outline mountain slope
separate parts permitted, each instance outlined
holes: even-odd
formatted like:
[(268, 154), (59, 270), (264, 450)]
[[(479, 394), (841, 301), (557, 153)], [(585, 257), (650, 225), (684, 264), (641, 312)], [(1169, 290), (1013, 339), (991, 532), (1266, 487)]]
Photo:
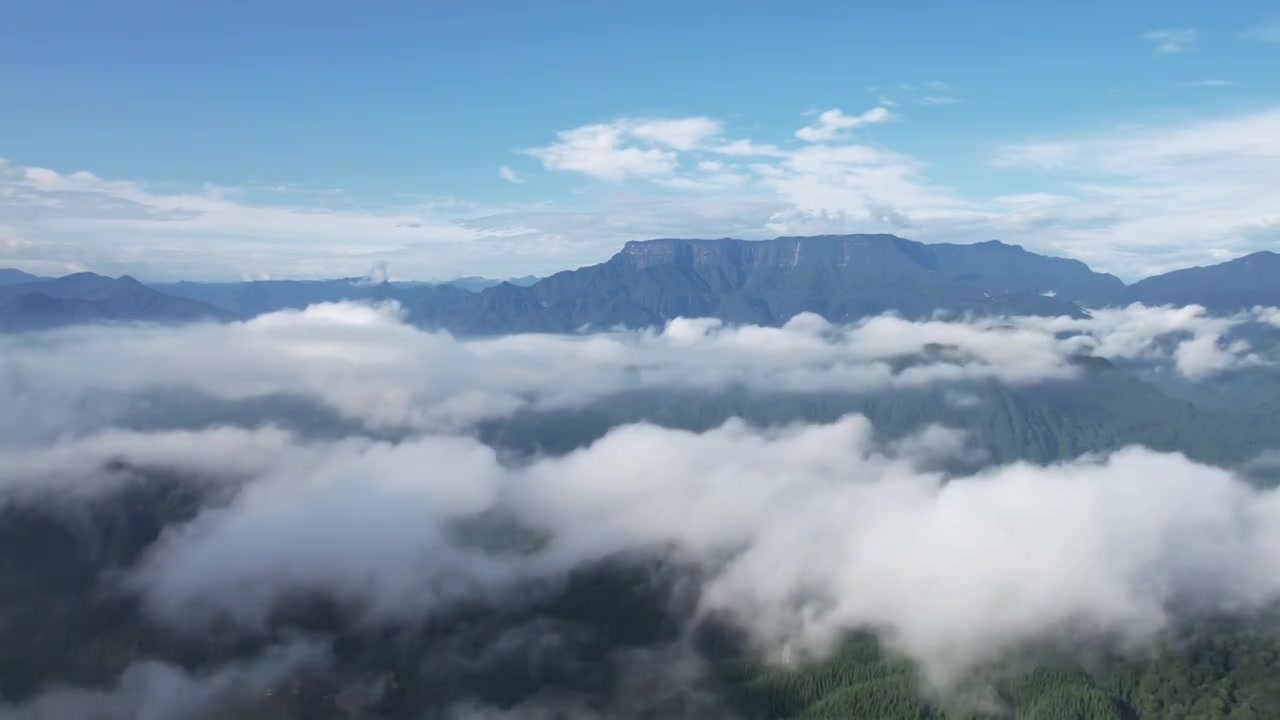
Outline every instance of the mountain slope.
[(132, 322), (174, 323), (201, 320), (228, 321), (236, 316), (204, 303), (159, 293), (130, 277), (111, 278), (91, 273), (78, 273), (63, 277), (0, 287), (0, 331), (23, 331), (47, 329), (66, 325), (99, 322)]
[(1256, 306), (1280, 306), (1280, 254), (1263, 251), (1216, 265), (1183, 269), (1145, 279), (1130, 286), (1128, 295), (1131, 302), (1141, 302), (1148, 305), (1178, 305), (1199, 304), (1214, 312), (1232, 312)]
[(1038, 255), (1019, 246), (993, 241), (971, 244), (935, 244), (927, 246), (936, 259), (940, 271), (952, 278), (974, 285), (993, 295), (1012, 293), (1046, 294), (1090, 307), (1101, 307), (1124, 302), (1127, 296), (1126, 285), (1114, 275), (1095, 272), (1078, 260)]

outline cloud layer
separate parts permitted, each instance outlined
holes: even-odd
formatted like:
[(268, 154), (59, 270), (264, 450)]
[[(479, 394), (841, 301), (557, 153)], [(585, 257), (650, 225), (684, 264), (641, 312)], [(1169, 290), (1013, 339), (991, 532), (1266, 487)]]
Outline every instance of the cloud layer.
[[(235, 497), (166, 532), (126, 580), (159, 619), (192, 633), (219, 619), (258, 629), (280, 604), (309, 593), (331, 598), (365, 621), (413, 623), (465, 599), (508, 597), (518, 586), (622, 553), (661, 552), (703, 569), (702, 610), (732, 616), (775, 662), (827, 653), (850, 630), (873, 629), (892, 647), (919, 662), (932, 680), (944, 683), (1030, 643), (1088, 637), (1128, 644), (1149, 640), (1185, 610), (1238, 611), (1262, 607), (1280, 594), (1280, 501), (1221, 470), (1137, 448), (1051, 467), (1013, 465), (949, 480), (922, 467), (921, 458), (958, 450), (955, 434), (933, 431), (894, 446), (879, 446), (867, 421), (852, 416), (832, 424), (756, 430), (736, 421), (702, 435), (642, 425), (621, 427), (587, 449), (510, 467), (472, 439), (423, 436), (392, 444), (358, 439), (328, 445), (289, 442), (251, 468)], [(547, 539), (512, 553), (476, 546), (455, 534), (457, 522), (495, 512)], [(221, 438), (226, 457), (264, 447), (254, 432)], [(191, 454), (181, 465), (190, 473), (217, 473), (219, 463)], [(209, 441), (199, 432), (184, 438), (193, 448)], [(68, 447), (49, 447), (50, 462)]]
[(0, 387), (11, 400), (0, 411), (0, 425), (13, 440), (99, 426), (138, 406), (137, 398), (150, 391), (183, 390), (232, 401), (286, 394), (314, 399), (343, 416), (373, 429), (459, 430), (483, 419), (506, 416), (518, 410), (579, 407), (617, 392), (648, 389), (717, 390), (736, 385), (758, 390), (859, 392), (985, 380), (1022, 384), (1075, 377), (1079, 371), (1073, 359), (1081, 355), (1156, 363), (1195, 380), (1229, 369), (1275, 362), (1232, 333), (1242, 327), (1280, 326), (1278, 311), (1262, 309), (1229, 317), (1211, 317), (1200, 307), (1096, 310), (1089, 319), (1023, 317), (913, 321), (883, 315), (848, 326), (834, 326), (814, 314), (800, 314), (782, 327), (730, 326), (710, 319), (676, 319), (661, 329), (576, 335), (517, 335), (465, 341), (404, 324), (395, 305), (339, 303), (268, 314), (245, 322), (164, 327), (80, 327), (35, 335), (0, 338)]
[[(843, 328), (803, 314), (781, 328), (733, 327), (703, 319), (677, 319), (661, 330), (462, 341), (404, 325), (393, 306), (338, 304), (272, 314), (242, 323), (180, 327), (75, 328), (8, 339), (0, 349), (6, 463), (0, 469), (0, 512), (43, 507), (90, 507), (160, 475), (195, 491), (203, 503), (187, 516), (169, 518), (141, 554), (119, 567), (103, 568), (97, 586), (138, 599), (148, 621), (190, 638), (218, 628), (276, 641), (283, 611), (306, 599), (323, 598), (352, 623), (352, 630), (419, 627), (463, 604), (518, 604), (580, 569), (627, 558), (658, 556), (689, 570), (695, 596), (688, 623), (727, 617), (773, 662), (797, 662), (829, 653), (849, 632), (871, 630), (941, 687), (1037, 643), (1141, 645), (1191, 613), (1249, 611), (1280, 597), (1280, 495), (1257, 488), (1226, 470), (1138, 447), (1049, 465), (1010, 464), (952, 477), (937, 469), (973, 451), (963, 430), (933, 426), (888, 442), (859, 414), (820, 424), (755, 427), (736, 419), (702, 433), (632, 423), (566, 455), (508, 456), (465, 432), (477, 421), (527, 408), (571, 408), (622, 391), (740, 387), (758, 391), (839, 391), (928, 386), (949, 393), (957, 380), (1027, 384), (1075, 378), (1081, 353), (1155, 364), (1192, 379), (1274, 360), (1235, 338), (1241, 328), (1278, 324), (1276, 309), (1213, 318), (1199, 308), (1128, 308), (1097, 312), (1092, 318), (872, 319)], [(110, 690), (55, 688), (9, 709), (21, 718), (45, 718), (87, 702), (118, 709), (195, 707), (255, 693), (322, 656), (289, 650), (257, 663), (196, 672), (147, 661), (128, 669)], [(157, 401), (156, 388), (192, 390), (209, 399), (307, 397), (353, 420), (353, 430), (311, 435), (254, 425), (182, 429), (174, 407), (161, 406), (156, 430), (116, 428), (123, 407)]]

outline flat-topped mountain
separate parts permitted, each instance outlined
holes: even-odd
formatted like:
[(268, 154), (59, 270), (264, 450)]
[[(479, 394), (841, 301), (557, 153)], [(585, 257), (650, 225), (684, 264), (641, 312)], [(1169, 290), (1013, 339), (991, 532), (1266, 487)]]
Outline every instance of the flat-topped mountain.
[[(778, 325), (800, 312), (815, 312), (837, 323), (891, 311), (912, 317), (928, 316), (939, 310), (985, 314), (1077, 314), (1081, 311), (1066, 298), (1050, 297), (1011, 282), (1006, 287), (968, 270), (976, 261), (966, 264), (941, 260), (930, 246), (889, 235), (855, 235), (776, 239), (767, 241), (664, 239), (629, 243), (606, 263), (556, 274), (518, 292), (508, 290), (504, 313), (486, 316), (484, 327), (458, 329), (508, 333), (534, 315), (546, 329), (614, 325), (641, 326), (657, 324), (677, 316), (713, 316), (732, 322)], [(1052, 270), (1043, 270), (1043, 291), (1052, 291)], [(1051, 259), (1027, 253), (1028, 264)], [(974, 245), (974, 253), (990, 252)], [(947, 250), (948, 258), (963, 254)]]

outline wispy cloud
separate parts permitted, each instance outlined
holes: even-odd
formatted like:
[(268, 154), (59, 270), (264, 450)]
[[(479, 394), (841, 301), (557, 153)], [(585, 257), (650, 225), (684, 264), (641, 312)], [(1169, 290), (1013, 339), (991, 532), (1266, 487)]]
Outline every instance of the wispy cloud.
[(515, 170), (507, 166), (503, 166), (499, 168), (498, 174), (502, 179), (512, 183), (522, 183), (526, 181), (518, 175)]
[(1280, 44), (1280, 19), (1276, 19), (1250, 29), (1243, 33), (1244, 37), (1251, 40), (1276, 44)]
[(956, 104), (961, 102), (950, 84), (939, 80), (934, 80), (922, 84), (902, 83), (896, 86), (893, 98), (881, 93), (877, 86), (867, 87), (867, 92), (877, 97), (878, 104), (883, 107), (892, 107), (899, 104), (912, 104), (926, 106), (939, 106)]
[(1238, 83), (1232, 80), (1216, 79), (1187, 81), (1182, 84), (1187, 87), (1227, 87), (1236, 86)]
[(160, 274), (188, 272), (198, 275), (233, 261), (238, 274), (268, 271), (260, 264), (291, 265), (303, 273), (308, 264), (326, 262), (368, 268), (369, 255), (421, 244), (456, 248), (483, 235), (454, 222), (451, 217), (476, 211), (466, 203), (428, 198), (396, 204), (364, 204), (330, 194), (317, 198), (270, 193), (260, 198), (247, 190), (207, 186), (194, 191), (163, 191), (136, 181), (107, 179), (85, 171), (67, 173), (0, 160), (0, 227), (12, 228), (24, 241), (0, 244), (0, 264), (25, 264), (29, 260), (52, 262), (68, 261), (94, 268)]
[(1084, 211), (1115, 219), (1102, 228), (1052, 227), (1062, 251), (1096, 264), (1116, 266), (1120, 262), (1131, 264), (1140, 275), (1226, 258), (1274, 246), (1274, 237), (1267, 238), (1276, 222), (1272, 188), (1280, 186), (1280, 108), (1262, 112), (1108, 133), (1084, 138), (1055, 140), (1004, 147), (995, 160), (997, 164), (1072, 183), (1071, 197), (1041, 219)]
[(1176, 54), (1186, 52), (1194, 48), (1198, 40), (1198, 30), (1182, 27), (1181, 29), (1163, 29), (1148, 31), (1143, 35), (1143, 39), (1153, 44), (1153, 52), (1158, 55)]
[(848, 115), (838, 108), (825, 111), (820, 114), (817, 122), (796, 131), (795, 136), (800, 139), (811, 143), (827, 142), (843, 136), (846, 132), (866, 125), (884, 123), (891, 119), (891, 114), (885, 107), (876, 107), (858, 115)]

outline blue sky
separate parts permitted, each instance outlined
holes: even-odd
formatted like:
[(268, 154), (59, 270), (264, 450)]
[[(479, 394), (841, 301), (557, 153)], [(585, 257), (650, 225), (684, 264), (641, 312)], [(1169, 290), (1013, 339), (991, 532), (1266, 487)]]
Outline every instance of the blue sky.
[(671, 235), (761, 237), (832, 232), (891, 232), (926, 241), (1007, 240), (1044, 252), (1071, 255), (1128, 278), (1280, 246), (1280, 9), (1272, 2), (1078, 2), (1059, 7), (1028, 3), (675, 2), (495, 1), (375, 2), (47, 2), (0, 7), (0, 264), (49, 274), (82, 268), (154, 278), (314, 277), (360, 273), (383, 261), (397, 278), (542, 273), (607, 259), (625, 240)]

